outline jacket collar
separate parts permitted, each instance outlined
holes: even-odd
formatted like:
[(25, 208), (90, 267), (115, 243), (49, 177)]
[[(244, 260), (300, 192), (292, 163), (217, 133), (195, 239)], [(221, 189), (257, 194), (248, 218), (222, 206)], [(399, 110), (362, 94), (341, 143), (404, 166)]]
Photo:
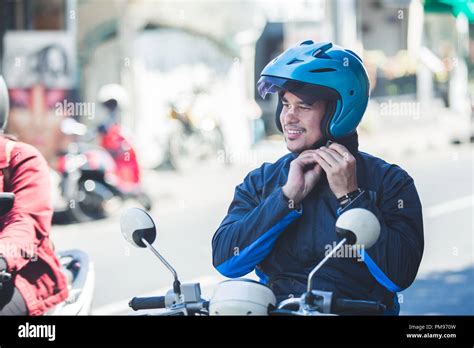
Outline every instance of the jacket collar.
[(350, 135), (343, 138), (337, 139), (336, 142), (341, 144), (345, 146), (354, 157), (358, 152), (358, 144), (359, 146), (358, 139), (358, 134), (359, 133), (355, 132), (354, 133)]

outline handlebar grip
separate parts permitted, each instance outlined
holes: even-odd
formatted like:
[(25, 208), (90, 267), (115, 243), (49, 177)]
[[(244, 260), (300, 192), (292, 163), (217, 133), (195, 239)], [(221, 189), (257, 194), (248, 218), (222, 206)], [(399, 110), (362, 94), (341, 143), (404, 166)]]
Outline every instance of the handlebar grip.
[(298, 312), (296, 311), (285, 309), (272, 309), (274, 310), (269, 310), (268, 314), (272, 316), (296, 316)]
[(380, 302), (370, 301), (357, 300), (341, 299), (337, 299), (333, 304), (332, 313), (341, 313), (345, 312), (348, 314), (382, 314), (386, 310), (386, 306)]
[(144, 298), (134, 297), (129, 303), (129, 307), (130, 307), (135, 311), (145, 309), (155, 309), (164, 308), (166, 307), (165, 302), (165, 296), (158, 296), (154, 297), (142, 297)]

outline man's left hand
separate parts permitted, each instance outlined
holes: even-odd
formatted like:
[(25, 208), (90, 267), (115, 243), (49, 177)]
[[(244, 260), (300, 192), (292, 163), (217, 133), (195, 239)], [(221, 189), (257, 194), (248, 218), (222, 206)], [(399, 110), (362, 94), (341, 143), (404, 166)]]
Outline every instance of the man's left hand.
[(353, 155), (342, 145), (337, 143), (333, 143), (328, 147), (323, 146), (314, 151), (317, 163), (321, 165), (322, 169), (326, 172), (329, 185), (336, 198), (338, 198), (350, 192), (357, 190), (358, 186), (356, 170), (356, 161)]

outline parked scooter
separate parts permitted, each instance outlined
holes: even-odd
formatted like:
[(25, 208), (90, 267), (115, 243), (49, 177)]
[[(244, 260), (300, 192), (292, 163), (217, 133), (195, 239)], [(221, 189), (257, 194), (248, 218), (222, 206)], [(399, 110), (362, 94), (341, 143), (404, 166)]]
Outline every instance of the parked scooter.
[[(179, 109), (174, 103), (170, 103), (168, 116), (173, 125), (173, 131), (169, 139), (168, 152), (168, 160), (172, 167), (177, 170), (183, 170), (191, 168), (201, 161), (214, 157), (214, 158), (221, 157), (226, 159), (226, 146), (224, 137), (220, 126), (215, 118), (208, 116), (196, 119), (191, 116), (192, 108), (189, 107), (183, 110)], [(223, 164), (229, 164), (227, 161)]]
[(136, 247), (150, 249), (165, 265), (172, 272), (174, 279), (173, 288), (164, 296), (142, 298), (134, 297), (128, 305), (134, 310), (147, 310), (166, 309), (166, 311), (154, 314), (163, 315), (280, 315), (307, 316), (349, 314), (369, 315), (381, 314), (387, 309), (381, 302), (356, 300), (339, 298), (331, 292), (314, 290), (312, 280), (316, 272), (339, 250), (346, 245), (370, 247), (377, 241), (380, 233), (380, 225), (375, 215), (366, 209), (356, 208), (343, 213), (336, 222), (336, 231), (342, 239), (337, 245), (310, 273), (308, 279), (307, 291), (299, 297), (290, 298), (277, 303), (274, 293), (268, 286), (250, 279), (235, 279), (224, 281), (217, 285), (213, 296), (210, 300), (206, 300), (201, 297), (200, 283), (181, 284), (174, 269), (151, 244), (156, 240), (156, 229), (153, 219), (143, 210), (136, 208), (131, 208), (122, 215), (121, 222), (121, 230), (124, 237), (127, 241)]
[(141, 185), (139, 167), (135, 156), (130, 156), (129, 160), (134, 161), (133, 165), (136, 169), (133, 175), (129, 175), (128, 171), (123, 169), (123, 161), (117, 160), (103, 147), (91, 144), (96, 133), (87, 133), (87, 128), (82, 124), (69, 118), (63, 121), (61, 125), (61, 131), (74, 139), (68, 146), (67, 151), (59, 156), (56, 169), (60, 176), (60, 186), (61, 198), (55, 202), (55, 222), (66, 219), (84, 222), (108, 217), (120, 208), (123, 202), (128, 199), (135, 199), (148, 211), (152, 206), (151, 200), (143, 191)]
[[(94, 265), (86, 253), (80, 250), (73, 249), (64, 251), (56, 252), (64, 273), (68, 282), (69, 295), (67, 299), (50, 310), (44, 315), (89, 315), (91, 312), (91, 307), (93, 298), (95, 279)], [(6, 214), (13, 208), (15, 196), (14, 193), (6, 192), (0, 193), (0, 216)], [(0, 272), (0, 285), (11, 280), (11, 274), (4, 272)]]

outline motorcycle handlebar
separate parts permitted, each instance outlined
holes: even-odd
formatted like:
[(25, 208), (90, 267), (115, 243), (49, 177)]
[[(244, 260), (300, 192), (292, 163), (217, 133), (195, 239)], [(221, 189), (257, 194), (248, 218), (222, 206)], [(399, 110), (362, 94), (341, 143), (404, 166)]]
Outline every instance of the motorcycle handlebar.
[[(340, 299), (333, 299), (331, 309), (331, 313), (336, 314), (381, 314), (386, 310), (386, 306), (380, 302), (359, 300)], [(155, 309), (166, 308), (165, 300), (165, 296), (158, 296), (154, 297), (135, 297), (129, 302), (129, 306), (135, 311), (146, 309)], [(297, 311), (290, 310), (285, 308), (281, 308), (270, 311), (272, 315), (297, 315)], [(208, 301), (204, 301), (195, 308), (192, 306), (188, 308), (189, 311), (194, 312), (200, 312), (201, 309), (208, 309)]]
[(166, 307), (165, 302), (165, 296), (156, 296), (154, 297), (144, 297), (142, 298), (138, 297), (134, 297), (129, 303), (129, 307), (130, 307), (135, 311), (145, 309), (157, 309), (164, 308)]
[(386, 306), (380, 302), (370, 301), (357, 300), (341, 299), (337, 299), (333, 304), (332, 308), (332, 312), (336, 314), (341, 314), (345, 312), (348, 312), (352, 314), (357, 314), (353, 312), (362, 312), (368, 314), (382, 314), (386, 310)]

